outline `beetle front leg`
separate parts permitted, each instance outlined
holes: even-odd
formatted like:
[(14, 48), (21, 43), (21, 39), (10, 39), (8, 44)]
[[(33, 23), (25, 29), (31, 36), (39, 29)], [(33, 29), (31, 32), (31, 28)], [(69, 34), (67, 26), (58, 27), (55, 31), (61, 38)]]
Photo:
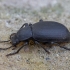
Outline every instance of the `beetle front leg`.
[(25, 43), (24, 45), (20, 47), (17, 51), (6, 55), (7, 56), (9, 56), (19, 53), (19, 52), (22, 48), (28, 44), (29, 43)]
[(50, 52), (38, 42), (36, 41), (35, 43), (39, 45), (49, 54), (50, 54)]

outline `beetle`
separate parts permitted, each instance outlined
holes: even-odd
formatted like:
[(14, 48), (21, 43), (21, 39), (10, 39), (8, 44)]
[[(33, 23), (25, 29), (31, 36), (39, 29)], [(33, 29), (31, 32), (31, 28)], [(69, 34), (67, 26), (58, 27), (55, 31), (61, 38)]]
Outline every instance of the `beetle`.
[(11, 46), (7, 48), (0, 48), (0, 50), (5, 50), (10, 48), (14, 46), (16, 49), (18, 43), (19, 44), (20, 42), (24, 42), (24, 45), (20, 47), (17, 51), (13, 53), (7, 54), (7, 56), (16, 54), (17, 53), (25, 46), (28, 45), (30, 40), (34, 41), (34, 43), (40, 45), (46, 52), (51, 53), (44, 47), (42, 47), (41, 43), (46, 44), (55, 44), (61, 47), (62, 48), (67, 49), (65, 50), (70, 50), (70, 48), (64, 47), (65, 46), (60, 46), (59, 42), (60, 43), (68, 43), (70, 40), (70, 33), (68, 29), (62, 24), (58, 22), (52, 21), (46, 21), (40, 20), (40, 21), (34, 24), (30, 24), (26, 23), (22, 25), (22, 27), (16, 32), (18, 33), (14, 33), (10, 35), (10, 40), (8, 41), (0, 41), (3, 42), (9, 42), (11, 39), (12, 46)]

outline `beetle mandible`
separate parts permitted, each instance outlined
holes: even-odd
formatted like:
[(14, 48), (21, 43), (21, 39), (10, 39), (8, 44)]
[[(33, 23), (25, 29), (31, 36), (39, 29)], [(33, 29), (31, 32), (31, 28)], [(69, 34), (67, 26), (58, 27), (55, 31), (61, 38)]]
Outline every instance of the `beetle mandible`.
[[(65, 50), (70, 50), (70, 48), (64, 47), (65, 46), (60, 46), (59, 43), (63, 43), (64, 42), (65, 43), (70, 42), (70, 33), (68, 29), (63, 25), (60, 23), (52, 21), (46, 21), (40, 20), (40, 21), (34, 24), (29, 24), (27, 23), (23, 24), (23, 26), (16, 32), (18, 33), (14, 33), (10, 35), (10, 40), (12, 44), (13, 45), (7, 48), (0, 48), (0, 50), (5, 50), (10, 48), (14, 46), (16, 49), (17, 46), (16, 45), (23, 41), (24, 43), (24, 45), (20, 47), (17, 51), (9, 54), (7, 54), (7, 56), (12, 55), (17, 53), (25, 46), (29, 44), (29, 40), (33, 40), (35, 44), (37, 44), (41, 46), (46, 52), (50, 53), (46, 48), (42, 47), (43, 46), (39, 43), (45, 43), (49, 44), (47, 43), (54, 44), (55, 44), (61, 47), (62, 48), (67, 49)], [(0, 41), (3, 42), (10, 42), (8, 41)]]

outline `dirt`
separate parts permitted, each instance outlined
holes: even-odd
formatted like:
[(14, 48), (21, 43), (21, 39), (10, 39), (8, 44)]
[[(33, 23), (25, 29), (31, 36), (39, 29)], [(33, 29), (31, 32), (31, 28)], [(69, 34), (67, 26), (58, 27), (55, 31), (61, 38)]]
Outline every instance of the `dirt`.
[[(48, 21), (55, 21), (59, 22), (67, 27), (70, 32), (70, 29), (70, 1), (68, 0), (48, 0), (50, 1), (46, 0), (42, 1), (43, 0), (19, 0), (21, 1), (17, 0), (0, 0), (0, 41), (9, 40), (9, 38), (10, 34), (15, 33), (18, 31), (21, 26), (25, 23), (31, 23), (33, 24), (37, 22), (41, 19)], [(50, 52), (50, 54), (47, 54), (41, 47), (37, 45), (31, 46), (27, 45), (29, 46), (24, 47), (18, 54), (8, 57), (6, 57), (6, 54), (13, 52), (15, 52), (19, 47), (14, 50), (12, 50), (12, 48), (5, 51), (3, 50), (0, 51), (0, 70), (70, 70), (70, 51), (64, 50), (66, 49), (61, 48), (58, 46), (53, 46), (53, 47), (49, 49), (48, 47), (48, 49)], [(3, 48), (11, 46), (11, 44), (9, 43), (0, 43), (0, 48)], [(70, 48), (70, 43), (66, 44), (65, 45), (65, 46)]]

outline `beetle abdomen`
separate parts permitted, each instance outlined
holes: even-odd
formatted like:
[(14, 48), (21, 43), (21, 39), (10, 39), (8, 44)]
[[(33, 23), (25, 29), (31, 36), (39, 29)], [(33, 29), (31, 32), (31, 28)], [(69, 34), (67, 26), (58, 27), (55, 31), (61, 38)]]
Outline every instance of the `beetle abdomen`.
[(32, 25), (33, 34), (33, 38), (38, 41), (46, 42), (53, 41), (57, 41), (58, 42), (59, 41), (60, 42), (65, 40), (66, 42), (69, 38), (69, 34), (70, 36), (68, 29), (63, 25), (57, 22), (49, 21), (41, 21)]

